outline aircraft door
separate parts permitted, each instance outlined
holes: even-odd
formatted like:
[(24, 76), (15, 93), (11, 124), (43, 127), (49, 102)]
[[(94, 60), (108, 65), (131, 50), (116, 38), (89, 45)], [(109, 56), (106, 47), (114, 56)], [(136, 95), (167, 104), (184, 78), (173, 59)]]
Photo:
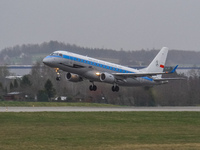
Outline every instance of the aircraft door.
[(69, 66), (73, 66), (74, 62), (73, 57), (70, 57), (70, 60), (69, 58), (67, 62)]

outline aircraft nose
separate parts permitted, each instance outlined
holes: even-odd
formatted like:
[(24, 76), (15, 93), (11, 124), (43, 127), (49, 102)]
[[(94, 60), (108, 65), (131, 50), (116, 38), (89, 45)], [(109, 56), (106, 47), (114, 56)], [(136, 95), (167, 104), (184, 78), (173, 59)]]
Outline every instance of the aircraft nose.
[(48, 58), (45, 57), (43, 60), (43, 62), (45, 65), (49, 65), (49, 63), (50, 63)]
[(53, 58), (49, 56), (46, 57), (42, 60), (45, 65), (52, 67), (55, 65), (55, 58)]

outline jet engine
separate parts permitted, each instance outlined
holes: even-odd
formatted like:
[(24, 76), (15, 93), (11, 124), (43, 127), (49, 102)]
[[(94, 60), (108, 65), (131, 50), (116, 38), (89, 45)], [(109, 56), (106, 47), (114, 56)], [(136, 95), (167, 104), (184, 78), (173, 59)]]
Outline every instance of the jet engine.
[(73, 82), (79, 82), (84, 80), (79, 76), (80, 75), (69, 73), (67, 73), (65, 77), (66, 77), (66, 80)]
[(106, 73), (101, 73), (100, 77), (100, 81), (108, 83), (114, 83), (115, 81), (115, 77), (111, 74), (104, 72)]

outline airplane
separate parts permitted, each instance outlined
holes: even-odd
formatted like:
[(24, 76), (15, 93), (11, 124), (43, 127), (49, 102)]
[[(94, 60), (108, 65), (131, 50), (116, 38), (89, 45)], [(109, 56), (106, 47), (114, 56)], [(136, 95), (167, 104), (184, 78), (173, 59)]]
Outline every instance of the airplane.
[(92, 85), (88, 86), (90, 91), (96, 91), (97, 87), (93, 82), (99, 82), (108, 83), (113, 85), (111, 89), (114, 93), (119, 91), (119, 86), (145, 86), (149, 87), (162, 84), (168, 83), (168, 80), (175, 80), (179, 78), (162, 78), (162, 74), (167, 74), (174, 73), (178, 66), (173, 67), (175, 68), (170, 72), (163, 72), (168, 52), (168, 47), (163, 47), (155, 57), (151, 63), (146, 68), (140, 69), (135, 69), (128, 67), (116, 64), (101, 60), (86, 56), (81, 55), (66, 51), (59, 50), (54, 52), (47, 56), (43, 59), (43, 63), (48, 66), (55, 69), (57, 75), (56, 80), (60, 81), (61, 79), (60, 70), (67, 72), (65, 76), (66, 80), (73, 82), (80, 82), (86, 79), (90, 81)]

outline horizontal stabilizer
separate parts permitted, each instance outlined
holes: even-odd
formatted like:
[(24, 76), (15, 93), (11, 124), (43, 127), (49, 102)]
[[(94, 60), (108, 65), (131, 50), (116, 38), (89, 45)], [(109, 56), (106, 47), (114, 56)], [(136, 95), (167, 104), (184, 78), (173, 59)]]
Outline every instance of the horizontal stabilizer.
[(170, 72), (168, 73), (174, 73), (178, 67), (178, 66), (179, 65), (175, 66), (173, 70)]
[(160, 78), (158, 79), (152, 79), (155, 81), (162, 81), (175, 80), (185, 80), (185, 78)]

